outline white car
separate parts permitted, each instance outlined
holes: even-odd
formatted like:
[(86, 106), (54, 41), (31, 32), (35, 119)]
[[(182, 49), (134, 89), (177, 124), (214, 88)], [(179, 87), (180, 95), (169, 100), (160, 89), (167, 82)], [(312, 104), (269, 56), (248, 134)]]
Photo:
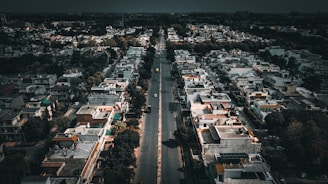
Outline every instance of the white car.
[(238, 110), (236, 110), (235, 113), (238, 117), (240, 114)]
[(157, 98), (157, 94), (155, 92), (154, 97)]

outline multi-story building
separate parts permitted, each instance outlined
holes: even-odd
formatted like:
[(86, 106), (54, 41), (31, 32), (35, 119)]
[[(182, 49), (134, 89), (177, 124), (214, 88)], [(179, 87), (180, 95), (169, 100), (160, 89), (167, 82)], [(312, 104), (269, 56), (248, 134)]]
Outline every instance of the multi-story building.
[(55, 85), (50, 88), (50, 95), (54, 97), (57, 97), (58, 101), (66, 103), (68, 103), (74, 98), (74, 94), (72, 92), (71, 88), (69, 86), (65, 85)]
[(242, 183), (263, 184), (274, 184), (276, 183), (272, 176), (270, 172), (270, 168), (264, 158), (259, 154), (249, 154), (241, 152), (234, 153), (218, 153), (214, 155), (214, 160), (209, 167), (209, 169), (213, 183), (217, 184), (224, 183)]
[(261, 144), (253, 132), (242, 125), (236, 126), (222, 125), (220, 126), (210, 126), (207, 128), (197, 129), (197, 133), (201, 150), (202, 157), (204, 160), (204, 164), (206, 165), (213, 161), (215, 154), (220, 153), (238, 153), (255, 154), (260, 153), (261, 148)]
[(99, 166), (98, 161), (100, 153), (103, 148), (105, 141), (105, 133), (103, 128), (90, 128), (89, 125), (77, 126), (79, 127), (67, 129), (64, 133), (59, 133), (51, 140), (54, 142), (54, 146), (49, 152), (46, 156), (41, 165), (43, 170), (41, 175), (54, 177), (55, 176), (59, 177), (76, 178), (77, 176), (81, 179), (81, 183), (91, 183), (94, 173)]
[(252, 110), (260, 120), (264, 121), (264, 118), (270, 113), (276, 111), (280, 111), (280, 110), (282, 106), (274, 100), (256, 100), (255, 99), (254, 104), (251, 109), (253, 109)]
[(6, 110), (4, 111), (0, 111), (1, 112), (0, 117), (0, 136), (2, 140), (9, 141), (25, 141), (25, 140), (24, 134), (22, 128), (24, 125), (28, 120), (27, 118), (22, 117), (20, 112), (18, 112), (10, 110)]

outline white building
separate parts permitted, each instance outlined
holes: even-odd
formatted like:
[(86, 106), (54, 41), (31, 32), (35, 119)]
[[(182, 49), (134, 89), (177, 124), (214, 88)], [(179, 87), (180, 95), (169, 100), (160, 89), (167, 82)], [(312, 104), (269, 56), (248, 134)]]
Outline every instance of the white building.
[(261, 144), (257, 138), (254, 135), (252, 131), (241, 125), (239, 126), (210, 126), (205, 129), (197, 129), (197, 134), (199, 139), (201, 150), (202, 157), (204, 160), (205, 165), (209, 164), (209, 163), (214, 161), (213, 159), (216, 153), (238, 153), (255, 154), (259, 153), (261, 148)]

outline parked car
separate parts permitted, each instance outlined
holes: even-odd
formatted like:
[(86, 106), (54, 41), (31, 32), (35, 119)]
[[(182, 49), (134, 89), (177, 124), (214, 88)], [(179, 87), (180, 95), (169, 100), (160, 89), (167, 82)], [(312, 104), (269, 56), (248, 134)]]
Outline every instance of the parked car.
[(235, 113), (238, 117), (240, 114), (238, 110), (236, 110)]

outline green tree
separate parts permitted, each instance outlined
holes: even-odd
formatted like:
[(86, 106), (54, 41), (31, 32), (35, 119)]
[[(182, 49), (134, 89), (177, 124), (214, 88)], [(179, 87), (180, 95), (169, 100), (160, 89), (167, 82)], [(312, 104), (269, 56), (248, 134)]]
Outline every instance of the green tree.
[(129, 147), (129, 148), (133, 149), (139, 146), (139, 142), (140, 138), (139, 133), (133, 130), (127, 129), (126, 130), (119, 134), (118, 135), (115, 139), (114, 141), (114, 145), (117, 146), (128, 145)]
[(141, 107), (145, 104), (146, 100), (145, 96), (139, 92), (137, 92), (133, 97), (132, 101), (133, 107), (137, 109), (141, 109)]
[(58, 132), (62, 132), (66, 130), (69, 126), (70, 128), (71, 122), (71, 121), (68, 117), (64, 116), (59, 116), (61, 117), (57, 117), (52, 120), (52, 124), (53, 126), (57, 126), (57, 128)]
[(122, 132), (126, 130), (127, 126), (128, 125), (124, 122), (119, 122), (111, 126), (111, 129), (114, 135), (120, 134)]
[(303, 79), (303, 83), (304, 82), (302, 86), (312, 91), (316, 92), (320, 91), (321, 87), (320, 88), (322, 81), (322, 80), (319, 76), (315, 75), (311, 75), (306, 77)]
[(130, 35), (126, 37), (127, 42), (128, 46), (137, 46), (138, 42), (137, 44), (137, 41), (136, 37)]
[(183, 126), (179, 126), (177, 130), (174, 133), (174, 135), (181, 139), (182, 141), (186, 143), (189, 142), (190, 138), (190, 136), (189, 131), (187, 127), (182, 125)]
[(117, 165), (115, 168), (111, 169), (105, 169), (105, 172), (104, 183), (109, 184), (130, 184), (130, 178), (132, 177), (133, 173), (132, 169), (126, 167), (122, 165)]
[(24, 155), (20, 153), (13, 153), (15, 154), (10, 154), (6, 155), (6, 158), (1, 162), (0, 163), (0, 183), (20, 184), (28, 168), (27, 164), (24, 158)]
[(110, 53), (110, 57), (112, 60), (112, 58), (116, 59), (117, 57), (117, 52), (112, 48), (108, 48), (107, 51), (108, 52)]
[(56, 115), (59, 116), (62, 114), (64, 114), (64, 112), (66, 109), (66, 107), (64, 103), (63, 102), (59, 102), (59, 100), (56, 104)]
[(96, 86), (97, 82), (96, 84), (96, 80), (94, 76), (89, 76), (87, 80), (87, 83), (90, 88)]
[(134, 154), (134, 148), (139, 147), (139, 141), (140, 137), (138, 132), (130, 129), (126, 129), (126, 130), (118, 134), (117, 135), (114, 141), (114, 145), (115, 145), (113, 149), (110, 153), (107, 162), (107, 166), (104, 171), (104, 175), (105, 183), (126, 183), (126, 184), (130, 183), (130, 180), (134, 173), (130, 166), (136, 167), (136, 158)]
[(127, 119), (125, 122), (129, 128), (131, 126), (137, 128), (139, 124), (139, 120), (134, 118), (130, 118), (132, 119)]
[(97, 72), (93, 75), (95, 78), (96, 85), (100, 84), (104, 79), (105, 78), (103, 73), (99, 71)]
[(285, 122), (285, 120), (282, 114), (283, 113), (277, 112), (273, 112), (269, 114), (265, 117), (266, 128), (267, 126), (269, 133), (276, 134), (274, 135), (278, 135), (282, 132)]
[(116, 39), (111, 39), (113, 38), (109, 39), (105, 39), (103, 43), (103, 45), (112, 47), (116, 47), (117, 45), (116, 41), (114, 40)]
[(122, 37), (119, 37), (120, 48), (122, 48), (122, 50), (126, 50), (128, 46), (128, 44), (125, 38), (121, 36)]
[(314, 173), (317, 172), (321, 172), (323, 168), (324, 170), (325, 168), (325, 164), (323, 163), (327, 162), (328, 156), (327, 152), (328, 152), (327, 136), (326, 135), (316, 124), (314, 121), (307, 121), (304, 126), (306, 131), (304, 131), (304, 135), (303, 144), (307, 149), (306, 148), (307, 158), (306, 163), (308, 164), (308, 168), (307, 169)]
[(297, 162), (300, 160), (304, 160), (306, 155), (306, 149), (303, 145), (302, 143), (304, 132), (304, 128), (302, 123), (300, 122), (293, 122), (291, 123), (290, 123), (287, 129), (285, 140), (285, 145), (288, 157), (292, 162), (302, 164), (304, 163)]
[(192, 168), (193, 174), (195, 174), (197, 176), (202, 175), (204, 170), (204, 165), (203, 161), (199, 160), (197, 160), (193, 159), (192, 162)]
[(25, 137), (27, 140), (28, 141), (38, 141), (43, 139), (47, 135), (48, 135), (50, 129), (50, 125), (48, 121), (47, 120), (43, 120), (39, 118), (30, 118), (25, 124), (23, 128), (23, 132), (25, 133)]

